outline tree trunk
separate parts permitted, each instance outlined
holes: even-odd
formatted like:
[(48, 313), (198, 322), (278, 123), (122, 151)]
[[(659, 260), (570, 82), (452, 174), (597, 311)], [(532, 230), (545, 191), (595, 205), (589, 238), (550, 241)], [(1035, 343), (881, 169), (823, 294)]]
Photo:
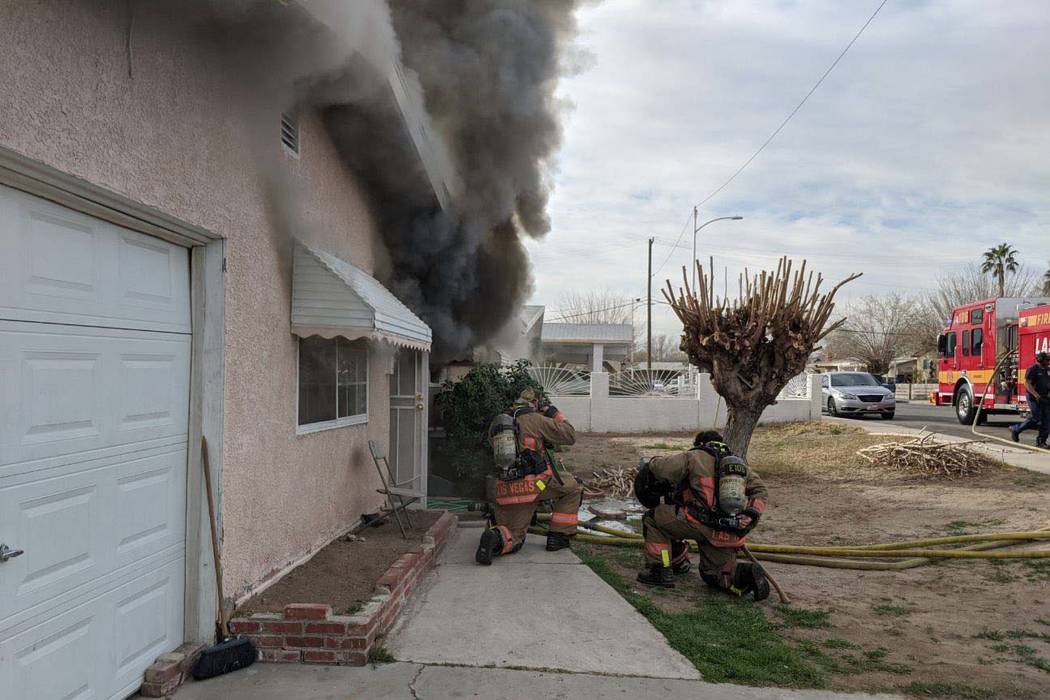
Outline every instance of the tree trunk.
[(746, 458), (751, 438), (762, 411), (762, 407), (756, 410), (754, 406), (747, 405), (743, 406), (728, 406), (728, 417), (724, 435), (726, 443), (736, 455)]

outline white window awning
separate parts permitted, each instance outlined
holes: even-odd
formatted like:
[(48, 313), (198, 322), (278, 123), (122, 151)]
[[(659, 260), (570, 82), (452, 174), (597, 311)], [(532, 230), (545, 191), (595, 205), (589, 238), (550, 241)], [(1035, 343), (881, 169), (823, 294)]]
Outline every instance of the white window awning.
[(328, 338), (342, 336), (352, 340), (359, 338), (371, 338), (410, 348), (426, 351), (430, 350), (432, 335), (430, 328), (377, 280), (363, 270), (344, 260), (296, 241), (294, 245), (291, 332), (301, 337), (317, 335)]

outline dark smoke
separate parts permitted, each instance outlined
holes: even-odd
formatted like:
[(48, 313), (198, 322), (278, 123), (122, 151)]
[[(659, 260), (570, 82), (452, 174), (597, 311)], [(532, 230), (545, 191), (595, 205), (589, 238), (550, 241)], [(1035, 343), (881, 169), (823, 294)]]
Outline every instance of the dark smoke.
[(531, 279), (522, 238), (544, 236), (550, 228), (547, 206), (550, 189), (548, 169), (562, 138), (554, 92), (564, 64), (564, 51), (576, 32), (574, 0), (391, 0), (390, 5), (404, 65), (418, 76), (430, 118), (449, 148), (453, 168), (459, 179), (449, 211), (438, 211), (427, 193), (414, 193), (381, 174), (375, 177), (383, 230), (391, 265), (386, 281), (431, 325), (435, 334), (434, 360), (450, 359), (494, 336), (517, 310), (530, 289)]
[[(523, 239), (541, 237), (551, 229), (546, 207), (550, 191), (549, 170), (561, 139), (555, 89), (576, 31), (576, 0), (353, 0), (321, 3), (329, 12), (327, 22), (338, 24), (346, 41), (339, 43), (300, 7), (267, 0), (191, 0), (181, 5), (217, 22), (221, 37), (242, 67), (255, 74), (251, 82), (267, 96), (259, 100), (320, 107), (343, 159), (367, 182), (388, 257), (380, 256), (379, 277), (434, 329), (434, 362), (457, 358), (496, 335), (519, 308), (532, 284)], [(448, 207), (441, 210), (391, 94), (386, 72), (398, 59), (405, 65), (406, 90), (425, 105), (430, 126), (447, 152), (453, 174)], [(263, 165), (273, 181), (268, 187), (282, 222), (300, 218), (278, 163)], [(259, 152), (270, 152), (268, 131)], [(269, 113), (259, 123), (271, 124)]]

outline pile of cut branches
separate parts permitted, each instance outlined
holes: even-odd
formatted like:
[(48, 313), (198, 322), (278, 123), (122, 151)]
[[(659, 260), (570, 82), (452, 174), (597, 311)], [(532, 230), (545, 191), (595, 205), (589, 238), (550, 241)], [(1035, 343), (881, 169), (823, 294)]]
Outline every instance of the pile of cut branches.
[(999, 466), (999, 462), (988, 455), (972, 448), (978, 441), (958, 442), (942, 442), (935, 440), (934, 434), (925, 434), (912, 439), (895, 442), (882, 443), (860, 449), (856, 453), (873, 465), (890, 468), (899, 472), (935, 478), (951, 479), (976, 475), (989, 468)]
[(585, 482), (584, 489), (584, 495), (588, 498), (604, 498), (629, 499), (633, 498), (633, 484), (637, 471), (637, 467), (609, 467), (594, 472), (592, 477)]

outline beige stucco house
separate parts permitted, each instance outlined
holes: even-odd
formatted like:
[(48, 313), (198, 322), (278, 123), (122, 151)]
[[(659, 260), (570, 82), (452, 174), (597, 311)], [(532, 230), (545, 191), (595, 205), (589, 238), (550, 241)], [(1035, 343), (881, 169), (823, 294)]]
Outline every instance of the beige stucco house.
[[(211, 637), (216, 603), (201, 474), (201, 437), (206, 437), (219, 494), (226, 593), (242, 599), (301, 561), (382, 503), (367, 441), (387, 444), (398, 472), (424, 494), (428, 328), (374, 278), (384, 257), (378, 220), (363, 182), (344, 165), (318, 108), (253, 89), (261, 66), (242, 61), (221, 31), (207, 32), (175, 3), (22, 0), (0, 3), (0, 537), (7, 554), (0, 553), (0, 698), (117, 697), (135, 690), (152, 660), (182, 643)], [(388, 82), (391, 107), (420, 154), (429, 153), (420, 109), (407, 102), (397, 65), (376, 65), (374, 79)], [(324, 2), (279, 4), (336, 47), (343, 28), (326, 22)], [(419, 171), (433, 180), (436, 203), (448, 195), (437, 168), (422, 154)]]

